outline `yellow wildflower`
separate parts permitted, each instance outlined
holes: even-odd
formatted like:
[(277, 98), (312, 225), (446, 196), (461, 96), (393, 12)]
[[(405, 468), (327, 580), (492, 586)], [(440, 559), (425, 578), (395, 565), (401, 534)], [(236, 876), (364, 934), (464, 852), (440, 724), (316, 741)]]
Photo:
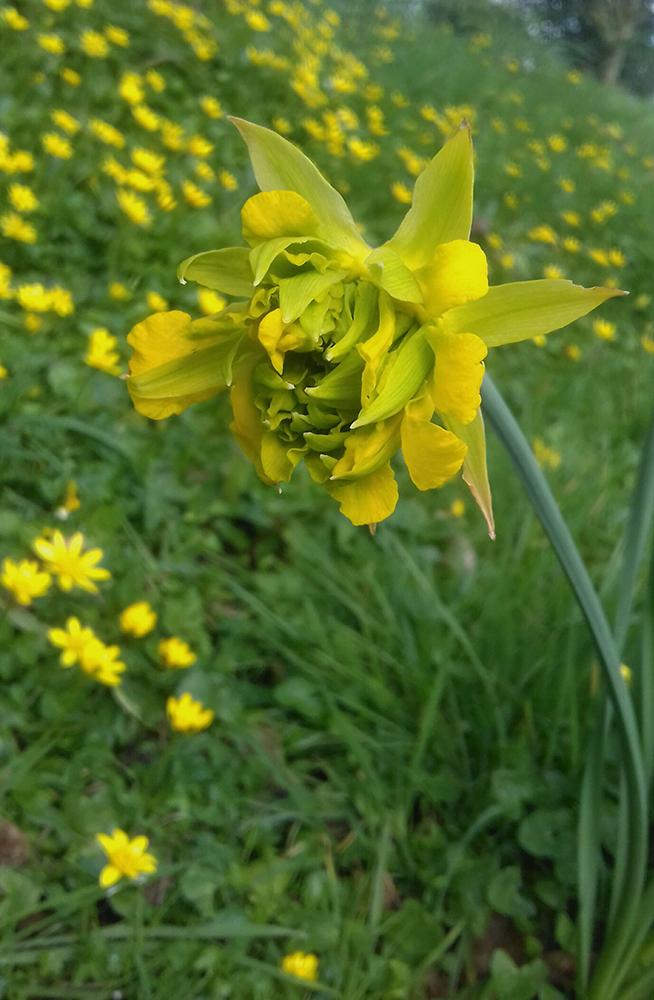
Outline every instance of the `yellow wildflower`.
[(110, 298), (116, 301), (127, 301), (130, 297), (130, 293), (126, 287), (122, 283), (116, 282), (111, 282), (108, 289)]
[(196, 662), (197, 658), (196, 654), (192, 652), (188, 644), (175, 636), (170, 638), (161, 640), (158, 646), (158, 652), (161, 663), (167, 667), (180, 669), (189, 667)]
[(153, 855), (146, 853), (149, 842), (148, 838), (144, 836), (139, 836), (130, 840), (125, 832), (115, 827), (110, 837), (101, 833), (96, 835), (96, 839), (105, 853), (109, 861), (100, 874), (99, 881), (101, 887), (107, 888), (113, 885), (125, 876), (133, 880), (138, 878), (141, 873), (149, 874), (156, 872), (157, 862)]
[(298, 951), (285, 956), (281, 964), (282, 971), (295, 977), (309, 981), (316, 981), (318, 976), (318, 959), (315, 954), (307, 953), (302, 951)]
[(515, 255), (511, 253), (504, 253), (500, 258), (500, 263), (503, 268), (507, 270), (512, 269), (515, 263)]
[(348, 141), (348, 146), (353, 156), (358, 160), (362, 162), (366, 162), (373, 159), (379, 155), (380, 150), (378, 145), (374, 142), (369, 142), (358, 139), (352, 139)]
[(1, 364), (0, 365), (0, 380), (4, 380), (4, 379), (8, 378), (9, 373), (7, 369)]
[(495, 249), (501, 249), (503, 245), (502, 237), (498, 234), (494, 233), (490, 233), (487, 237), (489, 245)]
[(546, 466), (554, 470), (561, 464), (562, 458), (561, 454), (557, 451), (547, 446), (541, 437), (534, 438), (533, 447), (534, 454), (539, 466), (544, 467)]
[(36, 539), (33, 544), (34, 549), (44, 562), (48, 571), (57, 576), (60, 589), (68, 592), (74, 585), (92, 593), (97, 593), (98, 589), (93, 580), (108, 580), (112, 576), (107, 569), (96, 565), (103, 556), (102, 549), (96, 548), (82, 554), (84, 539), (82, 534), (78, 532), (69, 539), (64, 538), (59, 530), (55, 530), (51, 541), (41, 537)]
[(191, 154), (200, 158), (205, 158), (210, 155), (214, 148), (214, 145), (202, 136), (198, 134), (194, 134), (188, 141), (188, 150)]
[(41, 135), (41, 142), (46, 152), (56, 158), (63, 159), (70, 159), (74, 153), (68, 140), (55, 133), (46, 133)]
[(196, 164), (195, 171), (197, 176), (206, 181), (211, 181), (215, 180), (215, 173), (211, 167), (205, 161), (201, 161)]
[(95, 637), (81, 649), (79, 662), (81, 669), (94, 680), (105, 685), (114, 687), (120, 685), (122, 681), (120, 676), (126, 669), (125, 663), (119, 660), (120, 650), (117, 645), (108, 646)]
[(158, 293), (154, 291), (147, 292), (146, 301), (149, 308), (155, 311), (164, 311), (168, 309), (168, 302)]
[(39, 33), (37, 37), (37, 44), (43, 49), (52, 54), (59, 55), (66, 52), (66, 46), (61, 37), (54, 33)]
[(455, 499), (452, 503), (449, 509), (450, 516), (458, 519), (464, 516), (465, 510), (465, 505), (464, 501), (460, 499)]
[(1, 567), (0, 582), (2, 586), (11, 591), (19, 604), (26, 606), (30, 604), (33, 598), (43, 596), (49, 588), (52, 581), (50, 573), (42, 570), (36, 561), (23, 559), (18, 563), (9, 558), (4, 558)]
[(562, 242), (562, 245), (565, 250), (569, 252), (575, 253), (579, 252), (581, 248), (581, 244), (579, 240), (575, 237), (565, 237)]
[(213, 720), (214, 712), (209, 709), (204, 709), (201, 702), (193, 700), (189, 693), (185, 693), (179, 698), (169, 697), (166, 704), (166, 711), (172, 728), (177, 731), (189, 734), (193, 734), (207, 728)]
[(116, 193), (118, 203), (123, 212), (129, 217), (131, 221), (138, 225), (147, 226), (151, 224), (152, 219), (146, 203), (139, 197), (131, 191), (120, 189)]
[(80, 74), (71, 68), (65, 67), (60, 72), (60, 76), (62, 80), (72, 86), (78, 86), (82, 83), (82, 78)]
[(518, 164), (512, 162), (508, 162), (504, 168), (506, 173), (510, 176), (514, 178), (519, 178), (523, 176), (523, 172), (521, 168)]
[(245, 18), (248, 24), (254, 31), (265, 32), (269, 30), (271, 26), (269, 21), (262, 12), (254, 10), (246, 10)]
[(85, 647), (96, 637), (92, 629), (88, 627), (82, 627), (77, 617), (71, 617), (67, 620), (65, 628), (53, 628), (48, 630), (48, 639), (54, 645), (62, 649), (60, 660), (61, 667), (69, 668), (80, 661)]
[(591, 248), (588, 252), (592, 260), (604, 267), (608, 267), (610, 263), (608, 253), (604, 250), (600, 248)]
[(60, 12), (66, 9), (70, 4), (71, 0), (43, 0), (44, 4), (52, 10), (56, 12)]
[(164, 145), (173, 150), (179, 150), (183, 148), (185, 142), (183, 129), (179, 124), (163, 121), (161, 128), (161, 137)]
[(654, 354), (654, 340), (646, 335), (641, 336), (641, 344), (645, 351), (650, 354)]
[(151, 69), (146, 72), (145, 77), (146, 81), (156, 93), (160, 93), (164, 91), (166, 85), (165, 80), (159, 72), (153, 69)]
[(223, 117), (223, 112), (219, 102), (215, 97), (209, 96), (205, 96), (200, 99), (200, 106), (207, 116), (213, 119), (218, 119)]
[(543, 272), (543, 277), (551, 279), (559, 279), (564, 277), (564, 272), (560, 267), (556, 265), (551, 264), (544, 267)]
[(182, 182), (182, 190), (185, 200), (191, 207), (198, 208), (202, 208), (208, 206), (212, 201), (212, 197), (205, 192), (191, 181), (187, 179)]
[(5, 7), (0, 13), (5, 22), (11, 29), (19, 31), (26, 30), (29, 28), (29, 21), (23, 16), (13, 7)]
[(563, 136), (556, 134), (549, 136), (547, 140), (550, 149), (554, 152), (563, 152), (567, 146), (567, 141)]
[(198, 290), (198, 299), (201, 312), (205, 315), (212, 315), (221, 311), (226, 307), (226, 301), (215, 292), (209, 289), (204, 288)]
[(161, 126), (161, 119), (151, 108), (144, 104), (140, 104), (132, 108), (132, 114), (137, 123), (145, 129), (149, 131), (155, 131)]
[(80, 129), (80, 123), (74, 117), (64, 110), (56, 109), (51, 112), (51, 119), (54, 124), (70, 135), (75, 135)]
[(119, 623), (121, 630), (138, 638), (141, 638), (148, 634), (155, 627), (157, 620), (157, 615), (151, 607), (149, 603), (145, 601), (141, 601), (133, 604), (124, 609), (120, 616)]
[(273, 128), (278, 132), (283, 135), (288, 135), (292, 130), (290, 123), (286, 119), (279, 117), (275, 117), (272, 121)]
[(119, 82), (118, 88), (119, 94), (123, 100), (132, 105), (140, 105), (144, 100), (144, 93), (141, 78), (139, 74), (131, 71), (123, 74)]
[(580, 218), (579, 214), (575, 211), (566, 211), (562, 213), (563, 220), (569, 225), (573, 227), (579, 227), (580, 223)]
[(238, 183), (235, 177), (229, 172), (224, 170), (219, 173), (219, 180), (222, 186), (226, 189), (232, 191), (238, 189)]
[(558, 183), (562, 190), (567, 193), (573, 193), (576, 188), (575, 182), (569, 178), (561, 178)]
[(166, 182), (160, 182), (157, 195), (157, 203), (160, 208), (165, 211), (171, 211), (178, 205), (172, 193), (172, 190)]
[(512, 192), (507, 192), (504, 196), (504, 202), (507, 207), (514, 210), (518, 208), (518, 200), (516, 195)]
[(580, 83), (582, 79), (582, 76), (580, 72), (575, 70), (570, 70), (566, 75), (567, 80), (572, 84), (576, 85)]
[(62, 318), (74, 312), (74, 305), (70, 291), (65, 290), (56, 285), (49, 293), (50, 301), (50, 309), (55, 312)]
[(135, 165), (144, 171), (153, 175), (161, 173), (165, 165), (165, 157), (149, 149), (138, 147), (131, 151), (131, 158)]
[(109, 53), (109, 45), (106, 38), (101, 33), (89, 29), (85, 29), (80, 37), (80, 44), (82, 49), (89, 57), (96, 58), (105, 58)]
[(72, 480), (67, 483), (64, 499), (60, 507), (55, 512), (56, 516), (62, 520), (67, 519), (70, 513), (77, 511), (82, 505), (77, 493), (77, 484)]
[(12, 183), (8, 190), (8, 197), (11, 204), (18, 212), (30, 212), (38, 208), (39, 202), (30, 187), (16, 183)]
[(529, 239), (536, 242), (542, 242), (547, 244), (556, 245), (557, 241), (557, 237), (552, 227), (546, 224), (542, 224), (529, 231), (528, 235)]
[(24, 319), (24, 327), (31, 333), (36, 333), (42, 328), (42, 320), (39, 316), (32, 313), (27, 313)]
[(597, 337), (603, 340), (611, 341), (615, 340), (616, 334), (616, 325), (604, 319), (599, 318), (594, 320), (593, 325), (593, 331)]
[(565, 349), (565, 353), (568, 358), (573, 361), (579, 361), (582, 355), (580, 348), (574, 344), (568, 344)]
[(88, 366), (96, 368), (109, 374), (116, 375), (120, 374), (120, 369), (118, 365), (119, 355), (116, 351), (117, 338), (113, 336), (104, 328), (96, 328), (89, 335), (88, 349), (85, 358), (85, 362)]
[(30, 244), (36, 243), (37, 238), (37, 233), (34, 227), (13, 211), (0, 216), (0, 230), (5, 237)]
[(116, 26), (109, 25), (105, 28), (104, 33), (109, 42), (123, 48), (128, 47), (130, 43), (130, 37), (128, 32), (124, 29)]
[(111, 145), (117, 148), (122, 148), (125, 144), (125, 139), (118, 129), (110, 124), (99, 119), (91, 119), (88, 123), (88, 128), (96, 138), (108, 145)]
[(626, 258), (622, 251), (616, 248), (612, 248), (608, 255), (610, 264), (617, 267), (621, 268), (625, 266), (627, 262)]
[(391, 191), (396, 200), (405, 204), (410, 204), (412, 200), (412, 192), (406, 185), (399, 181), (395, 181), (391, 187)]
[(651, 300), (651, 296), (646, 293), (640, 293), (636, 298), (634, 304), (637, 309), (644, 309), (650, 304)]

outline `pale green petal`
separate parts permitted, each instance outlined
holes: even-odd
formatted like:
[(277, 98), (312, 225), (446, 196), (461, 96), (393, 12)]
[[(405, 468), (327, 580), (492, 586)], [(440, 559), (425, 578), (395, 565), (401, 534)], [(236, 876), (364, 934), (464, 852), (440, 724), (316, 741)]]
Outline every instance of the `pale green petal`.
[(335, 362), (346, 355), (368, 332), (368, 328), (373, 319), (378, 301), (378, 289), (369, 282), (363, 282), (358, 286), (354, 310), (354, 315), (352, 325), (342, 338), (331, 348), (326, 352), (326, 359), (331, 362)]
[(237, 127), (247, 144), (256, 179), (262, 191), (288, 190), (297, 192), (311, 205), (320, 222), (319, 235), (331, 246), (345, 250), (358, 258), (366, 257), (370, 250), (359, 234), (358, 230), (343, 198), (325, 179), (313, 163), (295, 146), (274, 132), (239, 118), (229, 117), (230, 121)]
[(443, 424), (451, 431), (467, 446), (467, 451), (463, 465), (463, 478), (482, 512), (487, 523), (490, 538), (495, 540), (495, 532), (491, 492), (488, 478), (484, 424), (481, 409), (479, 409), (473, 422), (465, 425), (450, 417), (442, 416)]
[(490, 347), (521, 341), (559, 329), (588, 313), (609, 298), (626, 294), (616, 289), (599, 287), (585, 288), (564, 279), (541, 279), (491, 287), (483, 298), (451, 309), (443, 317), (446, 329), (453, 333), (475, 333)]
[(418, 281), (397, 253), (387, 246), (382, 246), (371, 253), (364, 262), (376, 284), (387, 292), (395, 299), (413, 303), (422, 303), (423, 297)]
[(143, 399), (161, 399), (200, 393), (210, 390), (217, 392), (227, 387), (224, 369), (224, 364), (245, 335), (240, 334), (238, 338), (230, 338), (222, 342), (169, 361), (143, 374), (128, 377), (127, 383), (130, 393)]
[(337, 405), (344, 404), (356, 411), (360, 408), (361, 384), (361, 379), (365, 361), (355, 352), (350, 354), (327, 375), (323, 377), (316, 387), (308, 387), (305, 391), (309, 397), (332, 402)]
[(254, 277), (254, 285), (258, 286), (277, 256), (290, 245), (303, 243), (316, 238), (311, 236), (286, 236), (269, 240), (259, 245), (250, 251), (249, 258)]
[(473, 172), (472, 146), (469, 127), (463, 124), (453, 138), (448, 141), (416, 180), (412, 205), (396, 233), (386, 245), (397, 252), (404, 262), (413, 270), (426, 264), (433, 256), (436, 246), (458, 239), (468, 240), (472, 218)]
[(385, 371), (382, 377), (383, 386), (377, 396), (352, 425), (353, 428), (361, 427), (387, 418), (399, 412), (416, 393), (434, 367), (434, 353), (425, 336), (425, 332), (422, 328), (406, 339), (402, 345), (389, 360), (390, 368), (387, 377)]
[(249, 258), (250, 249), (243, 247), (232, 247), (199, 253), (188, 258), (180, 264), (177, 270), (178, 281), (185, 283), (188, 279), (209, 288), (239, 297), (250, 297), (253, 293), (253, 276)]
[(312, 271), (291, 277), (279, 280), (279, 301), (283, 322), (286, 324), (291, 323), (297, 319), (308, 305), (334, 284), (342, 280), (347, 272), (341, 269), (337, 270), (329, 268), (323, 273)]

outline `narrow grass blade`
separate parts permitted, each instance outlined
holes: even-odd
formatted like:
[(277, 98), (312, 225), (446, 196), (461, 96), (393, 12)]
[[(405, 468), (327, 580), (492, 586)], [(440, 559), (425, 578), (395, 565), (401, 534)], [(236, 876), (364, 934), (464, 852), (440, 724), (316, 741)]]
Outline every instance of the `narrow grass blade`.
[(596, 718), (588, 749), (581, 789), (579, 823), (577, 844), (578, 890), (579, 912), (578, 921), (579, 935), (577, 973), (577, 992), (580, 997), (584, 996), (588, 985), (595, 915), (599, 861), (599, 828), (605, 743), (610, 723), (611, 709), (606, 697), (603, 693), (597, 709)]

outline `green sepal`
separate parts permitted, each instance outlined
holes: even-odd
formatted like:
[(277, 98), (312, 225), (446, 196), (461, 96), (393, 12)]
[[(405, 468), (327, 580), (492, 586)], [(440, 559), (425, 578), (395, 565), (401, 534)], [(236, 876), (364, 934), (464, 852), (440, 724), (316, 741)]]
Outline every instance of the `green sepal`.
[(372, 252), (364, 262), (371, 275), (373, 281), (395, 299), (413, 303), (423, 303), (423, 295), (419, 284), (413, 273), (402, 260), (398, 254), (388, 246), (382, 246)]
[(191, 280), (209, 288), (239, 297), (250, 297), (253, 292), (253, 276), (249, 258), (250, 251), (243, 247), (231, 247), (196, 254), (183, 261), (177, 269), (178, 280), (182, 283)]
[(405, 340), (394, 355), (390, 355), (388, 373), (383, 372), (380, 379), (381, 390), (378, 395), (361, 414), (352, 425), (353, 429), (383, 420), (401, 411), (409, 400), (413, 398), (434, 367), (434, 353), (425, 336), (426, 328), (421, 328)]
[(314, 164), (295, 146), (274, 132), (239, 118), (229, 117), (230, 121), (237, 127), (246, 142), (257, 182), (262, 191), (288, 190), (297, 192), (312, 206), (320, 222), (319, 234), (330, 246), (343, 249), (359, 259), (367, 255), (371, 251), (359, 234), (358, 230), (343, 198), (325, 179)]

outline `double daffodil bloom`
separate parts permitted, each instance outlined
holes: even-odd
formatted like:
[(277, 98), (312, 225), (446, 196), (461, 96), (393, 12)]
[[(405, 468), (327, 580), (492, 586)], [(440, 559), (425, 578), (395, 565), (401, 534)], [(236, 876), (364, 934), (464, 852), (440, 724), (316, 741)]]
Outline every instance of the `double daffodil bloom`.
[(218, 314), (195, 320), (181, 311), (160, 312), (135, 326), (127, 340), (134, 349), (127, 386), (138, 411), (159, 420), (230, 387), (234, 436), (265, 483), (288, 482), (296, 465), (303, 459), (313, 479), (328, 490), (354, 525), (375, 524), (392, 514), (399, 494), (390, 461), (400, 448), (414, 484), (422, 491), (438, 487), (460, 470), (494, 533), (479, 394), (487, 349), (549, 333), (584, 315), (620, 291), (606, 288), (586, 289), (561, 279), (535, 280), (489, 288), (485, 253), (469, 239), (472, 216), (473, 160), (469, 126), (465, 122), (417, 178), (412, 204), (394, 237), (376, 250), (365, 244), (343, 199), (299, 150), (276, 133), (239, 119), (231, 119), (245, 139), (260, 190), (242, 208), (244, 246), (200, 252), (181, 263), (177, 276), (233, 298)]

